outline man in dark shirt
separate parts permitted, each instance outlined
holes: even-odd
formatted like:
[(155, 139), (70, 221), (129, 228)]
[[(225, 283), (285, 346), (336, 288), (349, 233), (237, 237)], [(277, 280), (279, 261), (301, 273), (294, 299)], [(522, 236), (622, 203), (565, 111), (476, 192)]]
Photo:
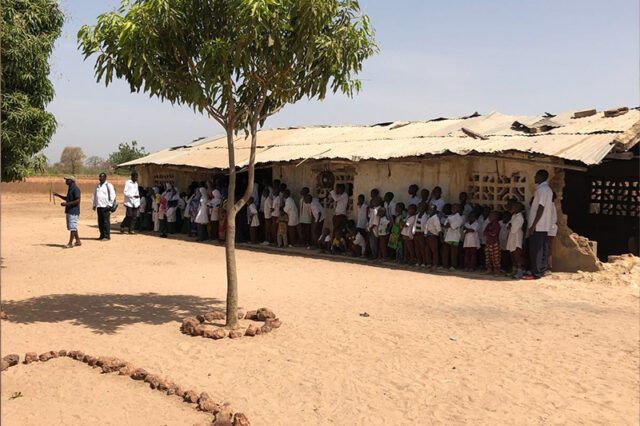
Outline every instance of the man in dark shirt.
[(70, 232), (69, 243), (64, 247), (68, 248), (72, 248), (74, 239), (75, 239), (75, 246), (81, 246), (81, 242), (78, 233), (77, 227), (80, 211), (81, 192), (79, 188), (76, 184), (74, 176), (65, 176), (64, 179), (68, 187), (68, 191), (66, 197), (56, 193), (52, 194), (64, 200), (61, 204), (65, 209), (67, 228)]

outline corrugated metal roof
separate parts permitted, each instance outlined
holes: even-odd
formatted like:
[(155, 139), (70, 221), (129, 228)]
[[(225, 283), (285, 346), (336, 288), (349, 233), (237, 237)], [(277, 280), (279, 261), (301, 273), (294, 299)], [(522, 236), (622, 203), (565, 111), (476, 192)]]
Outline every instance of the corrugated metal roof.
[[(379, 160), (430, 155), (453, 154), (464, 155), (472, 153), (485, 154), (496, 154), (504, 152), (517, 152), (541, 155), (579, 162), (588, 165), (598, 164), (612, 149), (625, 150), (636, 144), (640, 138), (640, 109), (631, 109), (628, 113), (615, 117), (604, 117), (602, 112), (592, 116), (578, 119), (572, 118), (574, 111), (563, 112), (551, 119), (560, 126), (547, 132), (530, 135), (510, 128), (515, 121), (522, 123), (533, 123), (545, 117), (513, 116), (496, 113), (471, 118), (416, 122), (398, 122), (385, 126), (326, 126), (265, 130), (259, 132), (256, 164), (294, 161), (310, 158), (314, 159)], [(121, 165), (126, 166), (149, 164), (186, 166), (210, 169), (225, 169), (229, 166), (225, 137), (204, 138), (187, 146), (167, 149)], [(244, 137), (236, 138), (236, 163), (240, 168), (248, 163), (250, 141)], [(463, 127), (486, 137), (486, 141), (470, 137), (462, 131)]]

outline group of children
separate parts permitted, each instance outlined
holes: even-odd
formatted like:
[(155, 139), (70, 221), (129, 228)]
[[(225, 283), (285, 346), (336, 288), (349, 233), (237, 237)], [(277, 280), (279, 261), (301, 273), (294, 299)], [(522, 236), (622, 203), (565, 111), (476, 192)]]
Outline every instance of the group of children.
[[(495, 275), (506, 273), (515, 278), (521, 278), (525, 269), (523, 246), (526, 227), (523, 203), (509, 199), (503, 211), (492, 210), (487, 206), (473, 205), (467, 201), (467, 193), (460, 192), (457, 204), (443, 201), (441, 188), (437, 186), (431, 191), (412, 185), (408, 188), (408, 202), (396, 202), (393, 192), (386, 192), (382, 197), (378, 189), (371, 190), (368, 203), (364, 194), (358, 195), (352, 221), (346, 216), (350, 206), (350, 198), (345, 185), (339, 184), (327, 195), (328, 201), (313, 196), (307, 186), (301, 190), (298, 200), (294, 199), (286, 184), (278, 180), (254, 185), (254, 190), (246, 205), (238, 214), (236, 222), (239, 226), (238, 241), (248, 240), (252, 243), (272, 244), (281, 247), (297, 247), (316, 248), (324, 252), (362, 257), (380, 261), (389, 260), (431, 270), (441, 269), (473, 271), (482, 270)], [(202, 240), (224, 240), (226, 232), (226, 196), (223, 185), (194, 181), (187, 192), (178, 193), (178, 189), (169, 184), (141, 191), (139, 230), (155, 230), (165, 237), (168, 233), (183, 232)], [(325, 226), (325, 209), (322, 201), (333, 204), (332, 227)]]

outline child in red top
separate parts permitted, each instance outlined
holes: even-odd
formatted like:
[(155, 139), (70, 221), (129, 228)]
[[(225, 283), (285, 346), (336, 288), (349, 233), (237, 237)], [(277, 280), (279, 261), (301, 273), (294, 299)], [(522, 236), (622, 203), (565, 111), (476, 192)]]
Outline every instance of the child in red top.
[(489, 215), (489, 222), (486, 226), (484, 231), (485, 249), (485, 254), (487, 273), (492, 273), (497, 276), (500, 272), (500, 249), (499, 236), (501, 228), (499, 222), (499, 215), (497, 211), (491, 211)]

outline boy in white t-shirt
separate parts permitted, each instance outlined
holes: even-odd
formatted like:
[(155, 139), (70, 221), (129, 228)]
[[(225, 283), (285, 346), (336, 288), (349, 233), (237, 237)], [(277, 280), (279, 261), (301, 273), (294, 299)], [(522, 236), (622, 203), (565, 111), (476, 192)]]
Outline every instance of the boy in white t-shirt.
[(524, 206), (520, 202), (512, 204), (512, 215), (508, 225), (509, 233), (506, 248), (511, 253), (511, 257), (513, 268), (512, 272), (509, 276), (518, 279), (522, 278), (524, 273), (522, 252), (523, 242), (523, 227), (525, 222), (523, 214)]
[(456, 203), (451, 206), (451, 214), (447, 216), (444, 226), (445, 230), (443, 249), (443, 267), (454, 271), (458, 266), (458, 255), (461, 238), (461, 230), (464, 220), (460, 213), (460, 205)]
[(387, 217), (386, 211), (383, 206), (379, 206), (377, 212), (377, 216), (378, 220), (373, 230), (377, 237), (378, 248), (377, 253), (377, 260), (383, 260), (387, 258), (387, 248), (389, 236), (389, 231), (391, 222)]
[(426, 264), (429, 269), (438, 267), (439, 263), (439, 248), (442, 231), (441, 222), (438, 214), (437, 205), (431, 204), (427, 215), (428, 217), (423, 229), (425, 237), (425, 258)]
[(464, 240), (463, 246), (464, 250), (464, 263), (465, 271), (470, 272), (474, 271), (477, 265), (477, 252), (480, 247), (480, 239), (479, 237), (480, 225), (476, 218), (475, 213), (471, 212), (468, 215), (467, 223), (463, 224)]
[(408, 206), (407, 213), (407, 217), (405, 221), (404, 225), (401, 231), (402, 241), (403, 239), (404, 259), (404, 263), (414, 264), (416, 261), (416, 257), (415, 248), (413, 240), (414, 237), (413, 232), (415, 222), (417, 217), (416, 212), (416, 206), (412, 204), (413, 205)]

